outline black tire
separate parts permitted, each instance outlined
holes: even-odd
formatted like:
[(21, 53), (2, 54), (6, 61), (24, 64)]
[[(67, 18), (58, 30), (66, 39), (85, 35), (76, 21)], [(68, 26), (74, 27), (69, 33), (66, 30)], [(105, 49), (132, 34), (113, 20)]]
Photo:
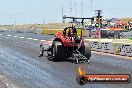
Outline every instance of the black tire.
[(81, 47), (79, 50), (81, 54), (82, 53), (87, 59), (88, 61), (90, 59), (91, 55), (91, 47), (89, 43), (86, 43), (85, 47)]
[(64, 47), (62, 46), (61, 42), (57, 41), (55, 41), (53, 42), (52, 53), (51, 51), (52, 55), (52, 60), (55, 61), (60, 61), (65, 60), (66, 56), (66, 51)]
[(79, 85), (82, 86), (87, 82), (87, 79), (86, 78), (82, 76), (78, 76), (77, 78), (76, 76), (76, 80)]

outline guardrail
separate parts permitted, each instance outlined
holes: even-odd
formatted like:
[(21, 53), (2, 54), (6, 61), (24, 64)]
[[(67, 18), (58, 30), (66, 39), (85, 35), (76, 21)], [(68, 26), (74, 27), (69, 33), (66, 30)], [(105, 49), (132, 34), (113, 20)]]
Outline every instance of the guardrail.
[(132, 42), (127, 43), (121, 42), (110, 42), (112, 41), (108, 39), (105, 41), (100, 41), (102, 40), (98, 41), (95, 39), (95, 42), (94, 40), (90, 40), (86, 39), (86, 41), (89, 41), (91, 46), (91, 48), (92, 50), (106, 53), (116, 54), (124, 56), (130, 56), (131, 58), (132, 54)]

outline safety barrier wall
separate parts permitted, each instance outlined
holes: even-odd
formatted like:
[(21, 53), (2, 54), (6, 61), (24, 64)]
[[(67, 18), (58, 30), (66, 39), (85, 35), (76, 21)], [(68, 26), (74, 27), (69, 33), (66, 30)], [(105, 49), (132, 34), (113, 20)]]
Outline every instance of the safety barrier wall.
[(132, 56), (132, 43), (131, 45), (129, 44), (124, 44), (120, 47), (121, 49), (121, 50), (120, 54), (123, 55)]
[[(63, 29), (43, 29), (41, 33), (42, 34), (51, 35), (55, 35), (58, 31), (63, 32)], [(81, 29), (78, 29), (77, 33), (80, 37), (81, 33)], [(84, 29), (82, 32), (83, 37), (84, 36), (86, 36), (86, 33)]]
[(117, 54), (125, 56), (132, 56), (132, 43), (128, 44), (130, 43), (127, 44), (126, 42), (126, 44), (121, 42), (113, 42), (115, 43), (111, 42), (103, 42), (93, 41), (89, 41), (91, 46), (91, 49), (95, 51), (104, 52), (106, 53)]
[(121, 32), (121, 34), (120, 34), (122, 38), (132, 38), (132, 31), (130, 32)]

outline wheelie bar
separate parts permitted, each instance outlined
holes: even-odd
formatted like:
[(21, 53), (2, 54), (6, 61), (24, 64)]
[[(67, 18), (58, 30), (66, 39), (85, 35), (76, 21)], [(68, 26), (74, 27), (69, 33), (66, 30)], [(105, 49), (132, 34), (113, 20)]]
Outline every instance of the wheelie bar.
[(73, 53), (72, 57), (74, 60), (75, 61), (77, 62), (75, 63), (79, 63), (83, 61), (90, 63), (89, 62), (89, 60), (83, 55), (78, 51), (77, 51)]

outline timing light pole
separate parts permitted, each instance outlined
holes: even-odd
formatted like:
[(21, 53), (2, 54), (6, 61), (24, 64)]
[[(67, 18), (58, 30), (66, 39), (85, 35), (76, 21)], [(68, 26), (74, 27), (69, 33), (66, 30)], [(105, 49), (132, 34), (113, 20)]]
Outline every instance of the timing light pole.
[(99, 36), (99, 41), (101, 37), (101, 21), (100, 17), (101, 19), (102, 10), (97, 10), (94, 12), (96, 12), (98, 19), (98, 30), (99, 34), (98, 32)]

